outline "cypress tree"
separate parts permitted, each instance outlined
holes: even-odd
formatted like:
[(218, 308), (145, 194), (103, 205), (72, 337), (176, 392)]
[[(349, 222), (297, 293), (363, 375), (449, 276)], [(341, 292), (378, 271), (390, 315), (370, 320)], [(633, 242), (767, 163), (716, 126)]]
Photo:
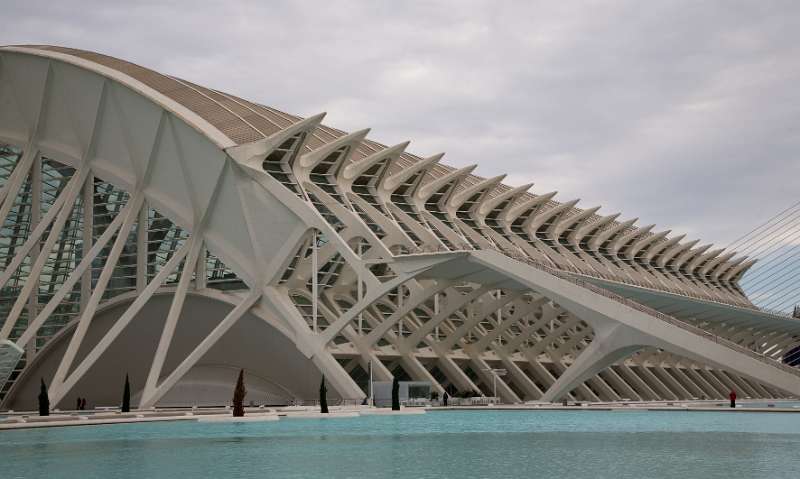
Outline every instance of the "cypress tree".
[(325, 414), (329, 413), (327, 401), (327, 390), (325, 384), (325, 378), (323, 374), (320, 389), (320, 396), (319, 400), (320, 404), (320, 412)]
[(39, 416), (49, 416), (50, 404), (47, 389), (42, 377), (41, 381), (40, 392), (38, 396), (39, 410)]
[(126, 374), (122, 401), (121, 412), (125, 413), (130, 412), (130, 387), (128, 374)]
[(392, 410), (398, 411), (400, 410), (399, 391), (399, 383), (396, 375), (393, 379), (391, 394), (392, 394)]
[(245, 414), (244, 407), (243, 403), (245, 398), (246, 392), (243, 376), (243, 369), (241, 369), (238, 377), (234, 393), (233, 400), (233, 417), (243, 417)]

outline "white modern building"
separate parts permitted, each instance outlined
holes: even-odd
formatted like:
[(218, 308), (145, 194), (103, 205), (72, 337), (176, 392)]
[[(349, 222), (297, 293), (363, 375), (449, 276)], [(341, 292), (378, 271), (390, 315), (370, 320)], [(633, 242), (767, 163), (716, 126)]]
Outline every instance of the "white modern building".
[(129, 375), (139, 406), (228, 403), (238, 370), (245, 368), (250, 401), (276, 403), (315, 398), (323, 373), (332, 396), (358, 401), (365, 397), (370, 366), (376, 381), (426, 381), (434, 391), (497, 393), (505, 402), (570, 399), (584, 401), (725, 398), (732, 389), (741, 397), (775, 398), (800, 395), (800, 371), (782, 362), (785, 353), (800, 345), (800, 321), (753, 307), (736, 282), (754, 262), (742, 256), (620, 216), (577, 207), (577, 201), (555, 201), (555, 193), (529, 193), (531, 185), (513, 186), (440, 163), (442, 153), (424, 158), (406, 152), (407, 143), (387, 147), (367, 138), (368, 130), (347, 133), (322, 125), (323, 114), (305, 119), (100, 54), (50, 46), (0, 47), (0, 326), (0, 409), (34, 409), (41, 379), (47, 383), (53, 407), (70, 408), (79, 395), (94, 405), (119, 404), (125, 374)]

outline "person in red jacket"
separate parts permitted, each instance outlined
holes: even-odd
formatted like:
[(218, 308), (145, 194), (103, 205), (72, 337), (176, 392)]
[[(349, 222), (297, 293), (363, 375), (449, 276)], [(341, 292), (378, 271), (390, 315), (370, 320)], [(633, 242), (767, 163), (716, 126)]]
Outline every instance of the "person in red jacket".
[(737, 396), (735, 391), (733, 390), (732, 389), (729, 395), (730, 401), (730, 406), (731, 408), (735, 408), (735, 405)]

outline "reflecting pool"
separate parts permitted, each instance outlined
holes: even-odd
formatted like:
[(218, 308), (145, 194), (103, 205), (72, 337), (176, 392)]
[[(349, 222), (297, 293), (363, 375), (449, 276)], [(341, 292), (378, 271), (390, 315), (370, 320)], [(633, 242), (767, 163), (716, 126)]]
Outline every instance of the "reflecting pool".
[(564, 478), (575, 477), (606, 478), (797, 478), (800, 470), (800, 414), (766, 413), (600, 411), (446, 411), (410, 416), (370, 416), (334, 419), (293, 419), (256, 423), (218, 423), (174, 422), (50, 428), (0, 432), (0, 477), (7, 478), (226, 478)]

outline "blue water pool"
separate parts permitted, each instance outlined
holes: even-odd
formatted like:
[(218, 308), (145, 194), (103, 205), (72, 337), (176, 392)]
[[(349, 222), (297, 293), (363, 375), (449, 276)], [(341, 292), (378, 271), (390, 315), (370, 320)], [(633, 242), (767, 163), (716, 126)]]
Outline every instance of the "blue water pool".
[(800, 414), (783, 413), (534, 411), (455, 411), (413, 416), (375, 416), (329, 420), (295, 419), (264, 423), (226, 424), (183, 422), (35, 429), (0, 432), (0, 478), (227, 478), (575, 478), (797, 478), (800, 471)]

